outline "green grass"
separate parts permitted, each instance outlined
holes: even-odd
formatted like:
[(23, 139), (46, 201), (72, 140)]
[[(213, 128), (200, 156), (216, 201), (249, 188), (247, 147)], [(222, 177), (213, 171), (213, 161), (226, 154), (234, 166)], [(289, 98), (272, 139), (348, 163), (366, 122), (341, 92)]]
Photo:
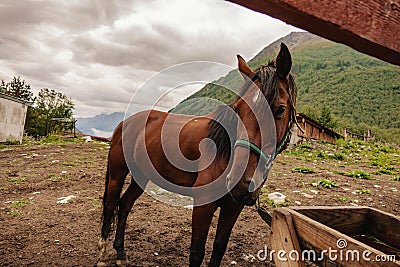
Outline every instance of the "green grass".
[(370, 173), (365, 172), (361, 170), (355, 170), (351, 172), (345, 172), (344, 175), (350, 177), (360, 179), (364, 179), (369, 180), (370, 178)]
[(267, 197), (266, 197), (261, 200), (264, 203), (268, 204), (271, 208), (286, 207), (290, 205), (290, 201), (286, 200), (286, 201), (280, 204), (277, 204), (272, 200)]
[(321, 186), (325, 188), (330, 188), (337, 187), (337, 185), (335, 181), (333, 181), (326, 179), (319, 179), (321, 180), (316, 180), (312, 181), (311, 185), (315, 187)]
[(391, 179), (395, 181), (400, 181), (400, 176), (395, 176)]
[(344, 202), (349, 202), (350, 201), (347, 197), (341, 196), (339, 196), (338, 199), (339, 201)]
[(11, 178), (7, 179), (8, 182), (13, 183), (17, 185), (17, 184), (21, 184), (25, 182), (25, 179), (23, 178)]
[(31, 203), (28, 201), (26, 201), (22, 199), (17, 199), (17, 200), (10, 202), (12, 203), (12, 207), (15, 209), (18, 209), (27, 205)]
[(356, 190), (357, 193), (362, 194), (366, 194), (370, 195), (371, 193), (371, 191), (367, 189), (359, 189), (361, 190)]
[(48, 179), (48, 181), (57, 182), (61, 181), (63, 178), (59, 176), (57, 176), (54, 174), (49, 174), (47, 181)]
[(357, 203), (357, 201), (355, 200), (353, 200), (347, 197), (341, 196), (340, 197), (339, 195), (338, 200), (342, 202), (353, 203)]
[(20, 216), (22, 213), (21, 208), (29, 204), (30, 204), (30, 202), (23, 199), (18, 199), (11, 202), (11, 211), (8, 213), (12, 216)]
[(306, 167), (297, 167), (295, 168), (294, 169), (293, 167), (292, 172), (296, 172), (308, 174), (316, 173), (316, 171), (310, 168)]
[(339, 152), (340, 153), (335, 153), (330, 157), (336, 160), (343, 161), (345, 160), (345, 156), (344, 154)]
[(68, 167), (72, 167), (76, 166), (76, 163), (72, 162), (62, 162), (61, 164)]

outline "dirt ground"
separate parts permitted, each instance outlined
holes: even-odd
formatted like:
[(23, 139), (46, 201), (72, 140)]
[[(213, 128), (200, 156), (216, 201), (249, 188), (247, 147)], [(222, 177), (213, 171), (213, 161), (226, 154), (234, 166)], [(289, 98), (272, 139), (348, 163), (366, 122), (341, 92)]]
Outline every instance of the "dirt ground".
[[(50, 144), (11, 146), (0, 149), (0, 266), (95, 266), (98, 254), (97, 245), (100, 233), (101, 199), (104, 188), (104, 178), (108, 145), (103, 143), (86, 143), (78, 141), (59, 145)], [(266, 186), (263, 190), (266, 194), (276, 191), (287, 195), (289, 205), (367, 205), (400, 216), (399, 189), (400, 182), (388, 179), (385, 175), (373, 180), (354, 179), (334, 173), (321, 162), (305, 162), (293, 155), (285, 154), (277, 158)], [(144, 194), (136, 203), (128, 219), (126, 234), (126, 247), (129, 260), (133, 266), (187, 266), (189, 253), (191, 210), (167, 205)], [(234, 229), (221, 266), (267, 266), (271, 264), (251, 258), (266, 245), (269, 228), (260, 218), (253, 207), (245, 207)], [(312, 181), (321, 178), (335, 180), (338, 186), (333, 188), (315, 187), (309, 185)], [(215, 216), (207, 245), (205, 263), (207, 263), (211, 252), (212, 240), (215, 230), (217, 217)], [(298, 166), (307, 164), (318, 171), (311, 174), (296, 173), (290, 170)], [(358, 194), (355, 190), (368, 189), (371, 194)], [(56, 203), (69, 196), (74, 196), (63, 203)]]

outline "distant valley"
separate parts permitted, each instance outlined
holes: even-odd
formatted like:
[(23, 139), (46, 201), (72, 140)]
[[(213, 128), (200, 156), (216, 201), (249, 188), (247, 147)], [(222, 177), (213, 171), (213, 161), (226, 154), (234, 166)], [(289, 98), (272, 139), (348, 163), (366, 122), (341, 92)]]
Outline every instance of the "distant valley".
[(89, 135), (105, 137), (111, 137), (114, 130), (119, 123), (124, 119), (125, 113), (121, 112), (116, 112), (109, 114), (104, 114), (97, 115), (93, 117), (87, 118), (77, 118), (76, 128), (85, 135)]

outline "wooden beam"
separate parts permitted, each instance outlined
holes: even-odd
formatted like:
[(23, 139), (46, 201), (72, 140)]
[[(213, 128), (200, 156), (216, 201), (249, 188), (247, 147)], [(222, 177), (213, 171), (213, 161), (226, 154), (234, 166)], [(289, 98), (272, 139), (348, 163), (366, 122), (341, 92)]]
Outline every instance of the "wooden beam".
[[(336, 259), (329, 257), (327, 253), (324, 254), (326, 262), (321, 266), (340, 266), (363, 267), (378, 267), (382, 266), (395, 267), (399, 267), (400, 264), (396, 262), (385, 262), (383, 266), (381, 262), (372, 260), (387, 257), (384, 253), (355, 239), (314, 220), (294, 210), (287, 208), (280, 208), (289, 212), (293, 222), (300, 246), (306, 247), (306, 250), (317, 251), (318, 257), (322, 255), (320, 252), (324, 250), (327, 251), (331, 249), (335, 250)], [(354, 251), (358, 251), (359, 260), (352, 260), (352, 256)], [(338, 240), (345, 240), (344, 247), (339, 246)], [(362, 256), (364, 251), (368, 251), (370, 253), (365, 258)]]
[[(301, 249), (297, 237), (291, 215), (289, 211), (282, 209), (278, 208), (274, 209), (273, 216), (271, 227), (270, 245), (272, 249), (279, 253), (279, 251), (283, 251), (288, 254), (296, 251), (296, 255), (301, 255)], [(305, 263), (299, 258), (301, 260), (295, 261), (289, 260), (290, 255), (278, 255), (273, 253), (274, 262), (277, 267), (305, 267)], [(282, 260), (282, 258), (289, 259), (287, 260)], [(280, 256), (284, 256), (280, 258)]]
[(255, 11), (263, 13), (276, 18), (320, 36), (333, 41), (345, 44), (361, 52), (400, 66), (400, 0), (341, 1), (323, 0), (316, 1), (312, 0), (227, 0)]

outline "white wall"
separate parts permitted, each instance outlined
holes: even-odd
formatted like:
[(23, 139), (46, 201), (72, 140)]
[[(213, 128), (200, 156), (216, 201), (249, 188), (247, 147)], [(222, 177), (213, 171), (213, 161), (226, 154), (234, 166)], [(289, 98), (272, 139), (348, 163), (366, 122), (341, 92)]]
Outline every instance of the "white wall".
[(0, 142), (4, 142), (9, 140), (12, 141), (17, 141), (22, 142), (22, 136), (23, 138), (25, 119), (26, 119), (27, 105), (19, 101), (15, 101), (11, 98), (0, 95)]

